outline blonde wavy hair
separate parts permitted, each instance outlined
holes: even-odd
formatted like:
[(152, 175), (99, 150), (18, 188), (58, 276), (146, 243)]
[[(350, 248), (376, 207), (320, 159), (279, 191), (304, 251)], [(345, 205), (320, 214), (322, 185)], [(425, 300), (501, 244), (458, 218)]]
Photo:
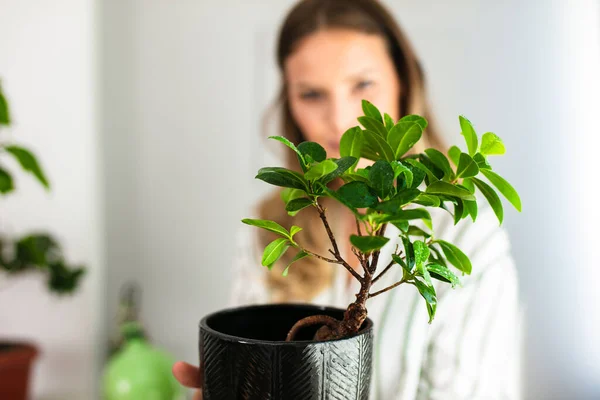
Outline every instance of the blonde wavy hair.
[[(426, 118), (429, 123), (421, 141), (423, 148), (432, 147), (445, 152), (445, 146), (436, 128), (426, 96), (424, 73), (411, 44), (389, 11), (377, 0), (302, 0), (288, 14), (280, 30), (277, 46), (277, 60), (282, 79), (282, 86), (274, 109), (280, 114), (282, 135), (296, 144), (306, 140), (292, 116), (288, 101), (283, 62), (290, 56), (301, 39), (315, 32), (333, 28), (342, 28), (382, 36), (386, 41), (401, 84), (400, 115), (417, 114)], [(272, 300), (282, 302), (309, 301), (332, 284), (334, 268), (342, 268), (309, 256), (295, 263), (290, 269), (287, 277), (283, 277), (281, 272), (294, 256), (295, 252), (290, 251), (281, 258), (268, 275), (267, 281), (273, 295)], [(330, 247), (330, 242), (317, 211), (311, 207), (302, 211), (295, 217), (288, 216), (280, 196), (281, 190), (277, 190), (260, 202), (257, 211), (260, 218), (272, 220), (289, 229), (293, 224), (301, 226), (303, 230), (296, 237), (303, 246), (319, 254), (327, 254)], [(347, 246), (348, 238), (340, 236), (340, 229), (336, 221), (346, 221), (353, 217), (349, 210), (329, 198), (320, 198), (320, 202), (327, 211), (327, 216), (337, 241)], [(264, 247), (277, 237), (266, 230), (258, 230), (258, 242)], [(293, 152), (286, 152), (285, 167), (300, 172), (297, 158)], [(333, 181), (331, 185), (340, 184)]]

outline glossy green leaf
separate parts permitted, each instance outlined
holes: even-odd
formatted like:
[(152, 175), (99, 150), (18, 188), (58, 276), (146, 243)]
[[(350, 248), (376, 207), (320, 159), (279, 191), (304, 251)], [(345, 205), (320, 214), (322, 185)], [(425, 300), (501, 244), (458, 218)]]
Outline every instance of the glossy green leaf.
[(289, 203), (292, 200), (306, 196), (306, 192), (302, 190), (298, 189), (290, 188), (283, 188), (280, 192), (280, 197), (285, 204)]
[(388, 215), (383, 215), (380, 222), (391, 222), (403, 220), (409, 220), (422, 219), (425, 225), (431, 229), (432, 225), (430, 213), (425, 209), (419, 208), (419, 209), (398, 210), (394, 214)]
[(421, 116), (413, 114), (408, 114), (410, 115), (406, 115), (399, 120), (399, 122), (408, 123), (415, 122), (423, 129), (421, 130), (425, 130), (428, 125), (428, 123), (426, 119)]
[(394, 178), (394, 171), (389, 162), (382, 160), (377, 160), (372, 166), (369, 171), (369, 180), (370, 186), (381, 199), (387, 198), (393, 192), (394, 188), (393, 184)]
[(477, 152), (478, 146), (478, 140), (477, 135), (470, 121), (463, 116), (459, 116), (459, 120), (462, 132), (461, 134), (465, 137), (466, 145), (467, 143), (468, 151), (469, 155), (473, 156)]
[(473, 159), (477, 164), (480, 170), (486, 169), (488, 170), (492, 170), (492, 167), (487, 160), (487, 158), (480, 153), (478, 151), (473, 157)]
[(424, 242), (420, 241), (416, 241), (412, 243), (414, 244), (413, 245), (415, 257), (415, 262), (417, 266), (423, 265), (428, 259), (429, 257), (430, 251), (426, 244)]
[(401, 237), (403, 243), (406, 267), (407, 267), (407, 272), (412, 273), (413, 269), (415, 266), (415, 256), (413, 243), (407, 238), (405, 237)]
[[(393, 119), (389, 114), (385, 113), (384, 116), (384, 120), (385, 126), (388, 132), (392, 129), (395, 124), (394, 120)], [(386, 137), (387, 139), (387, 136)]]
[(399, 159), (413, 147), (420, 139), (424, 129), (420, 123), (416, 120), (407, 120), (401, 119), (390, 131), (387, 138), (389, 144), (393, 150), (394, 155), (394, 159)]
[(482, 140), (480, 149), (480, 153), (485, 156), (490, 155), (501, 155), (505, 154), (506, 150), (504, 145), (502, 141), (498, 136), (491, 132), (487, 132), (482, 136)]
[(335, 170), (321, 179), (321, 181), (325, 184), (330, 182), (336, 178), (340, 176), (347, 171), (356, 163), (357, 159), (353, 157), (347, 156), (339, 159), (333, 160), (337, 166), (336, 170)]
[(389, 240), (389, 238), (380, 236), (363, 236), (351, 235), (350, 240), (351, 244), (360, 251), (364, 253), (369, 253), (373, 251), (381, 249)]
[(471, 262), (467, 256), (455, 245), (443, 240), (437, 240), (433, 241), (440, 246), (447, 260), (459, 270), (467, 274), (471, 274), (472, 268)]
[(310, 181), (314, 181), (332, 173), (337, 170), (338, 166), (334, 161), (329, 159), (324, 161), (317, 164), (312, 165), (304, 175), (304, 178)]
[(49, 189), (49, 183), (36, 158), (30, 151), (21, 147), (15, 146), (6, 146), (5, 150), (15, 158), (24, 170), (34, 175), (37, 179), (45, 188)]
[(306, 158), (307, 155), (311, 157), (313, 161), (319, 163), (325, 160), (327, 156), (325, 149), (319, 144), (315, 142), (307, 141), (300, 143), (297, 147), (304, 157)]
[(475, 176), (479, 173), (479, 169), (477, 164), (469, 155), (465, 153), (460, 154), (459, 162), (456, 175), (459, 179), (461, 177), (466, 178)]
[(440, 205), (440, 198), (434, 195), (426, 194), (422, 193), (417, 197), (412, 201), (412, 202), (420, 205), (432, 207), (439, 207)]
[(429, 286), (425, 283), (424, 283), (417, 279), (413, 280), (415, 281), (409, 282), (416, 287), (421, 295), (425, 299), (429, 318), (429, 323), (431, 323), (435, 316), (437, 305), (437, 300), (435, 290), (433, 286)]
[(435, 166), (436, 166), (444, 172), (444, 177), (447, 178), (452, 177), (454, 174), (449, 162), (445, 155), (436, 149), (431, 148), (424, 151)]
[(276, 261), (285, 253), (290, 246), (289, 240), (284, 238), (278, 238), (269, 244), (264, 250), (261, 263), (265, 266), (271, 269)]
[(465, 209), (471, 217), (473, 222), (475, 222), (477, 217), (478, 211), (478, 206), (476, 201), (468, 201), (464, 200), (463, 202)]
[(362, 182), (352, 182), (342, 186), (337, 192), (337, 194), (353, 207), (358, 208), (374, 207), (378, 202), (377, 194), (366, 184)]
[(471, 178), (473, 182), (482, 193), (492, 208), (497, 217), (500, 224), (501, 225), (503, 221), (503, 206), (499, 197), (495, 191), (486, 183), (476, 178)]
[(348, 183), (357, 181), (362, 182), (368, 184), (369, 182), (368, 177), (365, 177), (359, 174), (353, 173), (346, 173), (341, 176), (341, 177), (345, 183)]
[(373, 132), (377, 134), (385, 140), (388, 134), (388, 132), (386, 128), (381, 121), (375, 120), (374, 118), (367, 116), (358, 117), (358, 120), (365, 129), (366, 130)]
[[(317, 181), (316, 184), (320, 190), (322, 190), (325, 195), (336, 200), (337, 201), (348, 208), (357, 218), (362, 219), (365, 216), (358, 212), (357, 207), (353, 206), (347, 199), (343, 197), (337, 192), (330, 189), (326, 186)], [(361, 182), (350, 182), (353, 183), (363, 183)], [(368, 187), (364, 182), (363, 184)], [(375, 196), (376, 199), (376, 195)]]
[(410, 274), (411, 272), (406, 263), (401, 257), (396, 254), (392, 254), (392, 256), (391, 256), (395, 263), (401, 265), (404, 270), (408, 273)]
[(454, 205), (454, 225), (458, 224), (458, 222), (462, 219), (464, 212), (464, 207), (463, 202), (461, 199), (457, 199), (457, 201)]
[(286, 138), (281, 136), (270, 136), (269, 139), (272, 139), (280, 142), (284, 144), (295, 152), (296, 152), (302, 163), (306, 165), (306, 163), (302, 154), (298, 148), (290, 141)]
[(283, 276), (287, 276), (289, 272), (289, 268), (290, 268), (292, 264), (298, 261), (303, 258), (307, 257), (309, 254), (303, 251), (301, 251), (296, 254), (296, 255), (292, 260), (287, 266), (284, 270), (282, 274)]
[(431, 277), (438, 280), (448, 283), (450, 283), (453, 288), (460, 284), (459, 278), (454, 274), (446, 267), (442, 265), (438, 264), (432, 264), (427, 265), (426, 267), (429, 272)]
[(10, 125), (11, 122), (10, 111), (8, 103), (3, 93), (1, 85), (0, 86), (0, 126), (4, 125), (6, 126)]
[(411, 169), (403, 164), (399, 161), (393, 161), (390, 163), (394, 171), (394, 179), (397, 179), (402, 173), (404, 176), (404, 180), (406, 183), (406, 187), (409, 188), (412, 186), (413, 180), (413, 173)]
[(416, 189), (403, 189), (391, 199), (380, 203), (376, 206), (376, 210), (382, 211), (388, 214), (394, 214), (400, 211), (402, 206), (408, 204), (417, 197), (420, 193), (420, 191)]
[(290, 238), (290, 233), (283, 227), (274, 221), (258, 219), (244, 219), (241, 221), (245, 224), (261, 228), (278, 234), (287, 237), (285, 238)]
[[(390, 162), (394, 160), (394, 153), (392, 149), (385, 139), (378, 134), (368, 130), (365, 130), (363, 133), (366, 141), (368, 145), (378, 156), (378, 157)], [(365, 149), (363, 147), (363, 152)]]
[(416, 226), (411, 225), (408, 230), (408, 234), (411, 236), (418, 236), (426, 238), (430, 238), (431, 236), (431, 234), (427, 232)]
[(298, 198), (292, 200), (288, 202), (285, 208), (289, 215), (294, 216), (300, 211), (305, 208), (309, 207), (313, 205), (313, 203), (310, 199), (306, 198)]
[(520, 212), (521, 210), (521, 200), (516, 190), (503, 178), (494, 172), (489, 170), (482, 170), (483, 175), (491, 182), (510, 203)]
[(0, 194), (6, 194), (10, 192), (14, 189), (13, 181), (11, 175), (4, 169), (0, 167)]
[(276, 186), (300, 189), (306, 191), (308, 190), (307, 183), (301, 175), (294, 171), (279, 167), (264, 167), (259, 170), (256, 179), (259, 179)]
[(301, 231), (302, 231), (302, 228), (298, 226), (294, 225), (290, 228), (290, 237), (293, 239), (294, 236)]
[[(365, 158), (371, 160), (376, 161), (382, 158), (370, 145), (366, 138), (361, 149), (361, 158)], [(363, 137), (365, 137), (365, 131), (363, 131)]]
[(451, 146), (449, 150), (448, 151), (448, 155), (449, 157), (455, 165), (458, 165), (460, 156), (461, 152), (462, 153), (460, 149), (456, 146)]
[(467, 190), (461, 188), (444, 181), (438, 181), (429, 185), (426, 189), (426, 193), (433, 194), (437, 194), (450, 196), (472, 201), (475, 200), (475, 196)]
[(357, 159), (359, 159), (361, 155), (361, 151), (365, 140), (361, 127), (356, 126), (347, 130), (343, 135), (340, 141), (340, 155), (343, 157), (354, 157)]
[(474, 194), (475, 192), (475, 187), (471, 179), (467, 178), (463, 179), (463, 180), (461, 185), (471, 193)]
[(380, 112), (377, 107), (370, 102), (366, 100), (362, 100), (362, 109), (364, 113), (365, 116), (368, 116), (380, 122), (383, 122), (383, 120)]
[[(430, 182), (435, 182), (439, 179), (435, 176), (434, 172), (425, 165), (416, 159), (409, 158), (403, 161), (406, 166), (408, 164), (413, 166), (415, 169), (412, 168), (413, 176), (415, 176), (415, 170), (416, 169), (421, 171), (423, 173), (428, 177)], [(413, 181), (413, 185), (414, 187), (414, 183)]]

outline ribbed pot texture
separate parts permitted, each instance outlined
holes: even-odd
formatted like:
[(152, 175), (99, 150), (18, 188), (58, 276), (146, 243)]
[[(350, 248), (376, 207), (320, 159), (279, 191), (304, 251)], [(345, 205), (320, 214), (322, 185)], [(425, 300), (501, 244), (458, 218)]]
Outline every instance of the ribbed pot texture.
[(298, 320), (313, 315), (328, 315), (341, 320), (345, 310), (308, 305), (285, 304), (242, 307), (221, 311), (207, 316), (200, 321), (200, 361), (203, 367), (203, 400), (261, 399), (280, 400), (368, 400), (372, 365), (373, 325), (371, 320), (367, 319), (358, 334), (344, 339), (316, 342), (312, 338), (318, 327), (304, 328), (295, 340), (290, 342), (284, 341), (289, 330)]

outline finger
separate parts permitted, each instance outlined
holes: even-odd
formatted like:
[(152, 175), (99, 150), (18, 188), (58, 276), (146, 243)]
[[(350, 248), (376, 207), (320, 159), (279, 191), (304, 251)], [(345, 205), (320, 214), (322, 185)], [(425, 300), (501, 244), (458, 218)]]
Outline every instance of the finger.
[(184, 386), (192, 388), (201, 388), (200, 373), (198, 368), (185, 362), (177, 362), (173, 365), (172, 372), (176, 379)]
[(193, 400), (202, 400), (203, 396), (202, 397), (202, 392), (203, 391), (199, 390), (197, 391), (196, 391), (193, 397)]

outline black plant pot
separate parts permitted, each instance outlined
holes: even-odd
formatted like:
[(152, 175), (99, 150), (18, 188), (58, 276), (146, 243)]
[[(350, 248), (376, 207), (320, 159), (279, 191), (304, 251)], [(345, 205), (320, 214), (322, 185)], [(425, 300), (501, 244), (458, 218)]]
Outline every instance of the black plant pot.
[(200, 321), (200, 357), (203, 368), (203, 400), (259, 399), (264, 400), (306, 400), (343, 399), (368, 400), (371, 376), (373, 337), (371, 320), (367, 319), (357, 335), (344, 339), (316, 342), (311, 340), (318, 327), (304, 328), (294, 342), (284, 342), (287, 333), (294, 323), (307, 316), (323, 314), (342, 319), (344, 310), (307, 305), (276, 305), (252, 306), (225, 310), (207, 316)]

